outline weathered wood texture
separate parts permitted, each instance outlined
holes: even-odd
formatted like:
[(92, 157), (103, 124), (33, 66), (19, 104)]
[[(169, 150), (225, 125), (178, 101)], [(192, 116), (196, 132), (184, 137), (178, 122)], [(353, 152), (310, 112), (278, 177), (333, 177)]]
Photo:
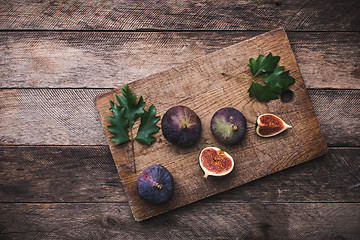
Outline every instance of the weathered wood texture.
[(318, 31), (360, 31), (359, 24), (360, 20), (358, 12), (360, 6), (359, 1), (355, 0), (344, 1), (340, 0), (329, 1), (325, 0), (316, 1), (286, 0), (268, 1), (270, 0), (253, 1), (249, 0), (237, 1), (214, 0), (201, 2), (180, 0), (172, 1), (144, 1), (122, 0), (84, 1), (49, 1), (20, 0), (22, 1), (1, 1), (0, 29), (36, 29), (57, 30), (61, 29), (94, 30), (138, 30), (147, 29), (170, 30), (271, 30), (280, 26), (287, 30)]
[[(13, 145), (108, 145), (94, 102), (96, 95), (109, 91), (106, 89), (5, 89), (0, 91), (0, 113), (1, 117), (0, 126), (0, 144)], [(309, 89), (308, 92), (326, 141), (329, 146), (360, 146), (360, 138), (359, 113), (358, 106), (360, 106), (360, 90), (339, 90)]]
[(247, 203), (205, 203), (201, 201), (188, 206), (154, 218), (149, 221), (135, 222), (131, 219), (130, 208), (124, 203), (101, 203), (91, 204), (81, 203), (35, 204), (24, 203), (14, 204), (0, 204), (0, 210), (3, 214), (0, 220), (0, 237), (6, 239), (118, 239), (264, 239), (359, 239), (360, 203), (311, 203), (307, 204), (299, 203), (270, 204)]
[[(359, 239), (360, 212), (359, 199), (359, 148), (333, 148), (323, 157), (271, 175), (152, 219), (139, 223), (133, 221), (125, 193), (118, 177), (93, 101), (96, 95), (108, 91), (105, 89), (75, 89), (80, 88), (114, 88), (184, 63), (280, 26), (286, 29), (307, 88), (316, 88), (308, 91), (327, 143), (331, 146), (360, 146), (359, 109), (360, 103), (359, 58), (360, 31), (359, 0), (306, 1), (269, 0), (251, 1), (135, 1), (131, 0), (87, 1), (42, 1), (26, 0), (22, 1), (0, 1), (0, 89), (0, 167), (0, 239), (144, 239), (177, 238), (198, 239), (209, 238), (272, 239), (280, 237), (287, 239)], [(47, 145), (43, 146), (24, 146), (20, 145)]]
[[(330, 136), (335, 136), (337, 137), (343, 135), (348, 137), (351, 142), (358, 146), (358, 143), (360, 143), (360, 130), (358, 130), (360, 127), (360, 91), (356, 90), (349, 90), (347, 96), (342, 95), (335, 91), (334, 94), (330, 94), (325, 90), (317, 90), (316, 93), (311, 96), (311, 100), (317, 104), (315, 109), (317, 116), (323, 116), (321, 122), (323, 131)], [(341, 118), (344, 122), (344, 129), (332, 121), (336, 118)], [(333, 104), (338, 101), (343, 108), (336, 108)], [(343, 146), (339, 141), (336, 146)]]
[[(321, 132), (311, 103), (298, 68), (286, 34), (282, 29), (278, 29), (218, 51), (170, 70), (156, 74), (129, 84), (136, 94), (143, 95), (145, 100), (155, 105), (158, 113), (161, 117), (173, 105), (185, 105), (194, 110), (200, 118), (203, 126), (200, 141), (195, 145), (185, 149), (176, 148), (163, 138), (160, 132), (153, 135), (158, 139), (150, 147), (135, 143), (136, 168), (140, 171), (134, 175), (131, 159), (131, 144), (125, 143), (116, 147), (113, 141), (109, 140), (110, 149), (130, 203), (135, 219), (142, 220), (153, 216), (207, 197), (267, 175), (301, 163), (323, 155), (327, 150), (326, 144)], [(265, 104), (249, 98), (247, 91), (252, 81), (250, 71), (246, 65), (250, 56), (263, 54), (270, 51), (275, 55), (282, 55), (279, 65), (285, 67), (295, 79), (295, 83), (289, 88), (294, 92), (295, 98), (289, 103), (284, 103), (279, 100), (269, 102)], [(142, 199), (136, 191), (136, 181), (140, 172), (154, 164), (161, 164), (166, 167), (176, 180), (173, 197), (166, 203), (159, 205), (152, 205)], [(233, 107), (241, 111), (247, 120), (247, 134), (242, 142), (236, 146), (224, 146), (215, 141), (211, 133), (209, 124), (214, 113), (222, 107)], [(209, 146), (217, 146), (232, 155), (236, 162), (232, 173), (225, 177), (217, 180), (203, 178), (203, 173), (198, 167), (199, 150)], [(256, 117), (265, 112), (270, 112), (280, 116), (289, 124), (293, 126), (291, 130), (273, 138), (261, 138), (254, 133)], [(111, 124), (107, 117), (112, 114), (109, 109), (109, 100), (116, 101), (114, 94), (121, 94), (120, 88), (97, 96), (96, 103), (108, 139), (114, 135), (105, 127)], [(222, 71), (246, 78), (221, 77)]]
[(4, 147), (0, 148), (1, 157), (0, 164), (0, 201), (5, 202), (92, 202), (127, 201), (108, 147), (104, 146), (100, 147), (36, 147), (23, 147)]
[[(186, 62), (260, 34), (258, 31), (249, 32), (151, 32), (35, 32), (0, 32), (0, 88), (114, 88), (145, 77), (180, 65)], [(307, 88), (333, 88), (360, 89), (360, 62), (360, 32), (288, 32), (289, 39)]]
[[(1, 146), (0, 151), (0, 202), (12, 203), (21, 202), (41, 202), (45, 203), (58, 202), (118, 202), (127, 203), (127, 199), (108, 146), (71, 146), (67, 147), (49, 146), (45, 147), (41, 146)], [(327, 154), (314, 160), (265, 177), (230, 190), (204, 200), (205, 203), (213, 202), (262, 203), (307, 202), (359, 202), (360, 196), (360, 148), (330, 148)]]

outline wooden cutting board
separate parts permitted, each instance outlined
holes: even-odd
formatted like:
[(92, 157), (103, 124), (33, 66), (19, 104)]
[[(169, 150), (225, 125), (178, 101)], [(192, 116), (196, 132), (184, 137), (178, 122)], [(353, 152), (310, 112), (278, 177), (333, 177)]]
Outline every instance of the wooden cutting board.
[[(152, 145), (148, 146), (135, 142), (135, 154), (137, 173), (133, 172), (131, 153), (131, 144), (127, 143), (117, 146), (109, 140), (110, 149), (116, 166), (127, 195), (135, 220), (140, 221), (238, 186), (270, 174), (307, 161), (322, 155), (327, 151), (327, 146), (320, 130), (319, 125), (285, 31), (281, 29), (277, 29), (212, 53), (182, 65), (128, 84), (135, 94), (142, 95), (146, 103), (146, 110), (152, 102), (157, 108), (157, 115), (161, 116), (171, 107), (177, 105), (185, 105), (194, 110), (200, 117), (203, 128), (201, 139), (195, 146), (183, 149), (170, 144), (163, 136), (161, 130), (154, 135), (157, 139)], [(221, 76), (222, 71), (247, 78), (252, 77), (248, 65), (249, 58), (256, 58), (261, 54), (266, 55), (270, 52), (281, 57), (279, 65), (290, 71), (290, 75), (294, 77), (296, 81), (290, 88), (294, 93), (293, 101), (286, 103), (279, 99), (264, 103), (249, 97), (247, 90), (252, 80)], [(145, 169), (154, 164), (162, 164), (171, 172), (174, 178), (174, 193), (170, 201), (159, 205), (151, 204), (140, 198), (136, 190), (136, 181), (139, 174)], [(248, 125), (246, 138), (239, 144), (235, 146), (225, 146), (216, 141), (210, 132), (210, 121), (214, 113), (219, 109), (224, 107), (234, 107), (243, 113), (247, 120)], [(200, 150), (208, 146), (216, 146), (226, 151), (233, 156), (235, 163), (233, 171), (227, 176), (220, 178), (203, 178), (203, 172), (199, 166), (198, 159)], [(269, 138), (261, 138), (255, 134), (255, 124), (257, 116), (264, 113), (272, 113), (277, 115), (294, 127), (275, 137)], [(97, 96), (96, 103), (108, 139), (113, 135), (105, 128), (110, 124), (107, 118), (111, 113), (109, 109), (109, 100), (115, 101), (115, 94), (121, 94), (121, 89), (116, 89)]]

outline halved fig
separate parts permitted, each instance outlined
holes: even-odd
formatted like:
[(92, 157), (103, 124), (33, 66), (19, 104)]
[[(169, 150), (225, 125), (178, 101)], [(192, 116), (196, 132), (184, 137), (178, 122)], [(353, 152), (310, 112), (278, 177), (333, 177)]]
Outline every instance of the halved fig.
[(276, 115), (267, 113), (268, 114), (263, 114), (258, 117), (256, 123), (256, 132), (259, 136), (264, 137), (271, 137), (279, 134), (289, 128), (293, 127), (287, 124), (286, 124), (284, 120), (277, 116)]
[(199, 159), (200, 166), (204, 172), (204, 177), (206, 178), (209, 176), (223, 176), (229, 174), (233, 169), (234, 165), (234, 161), (232, 157), (227, 153), (216, 147), (207, 147), (202, 150), (200, 154)]

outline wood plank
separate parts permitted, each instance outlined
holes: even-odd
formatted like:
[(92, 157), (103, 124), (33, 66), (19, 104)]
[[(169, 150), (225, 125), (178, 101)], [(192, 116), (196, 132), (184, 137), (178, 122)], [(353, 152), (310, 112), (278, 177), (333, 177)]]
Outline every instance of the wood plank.
[[(186, 62), (231, 45), (259, 34), (261, 32), (233, 32), (143, 32), (139, 33), (127, 32), (0, 32), (0, 88), (115, 88), (136, 80), (180, 65)], [(360, 89), (359, 70), (360, 49), (358, 47), (360, 43), (360, 32), (355, 32), (288, 32), (289, 39), (307, 88), (331, 88)]]
[(33, 147), (22, 146), (18, 147), (2, 147), (0, 151), (0, 194), (2, 202), (96, 202), (103, 201), (110, 202), (114, 201), (121, 202), (127, 202), (127, 201), (108, 147), (104, 146), (80, 147), (75, 146), (65, 147)]
[(158, 1), (154, 2), (140, 1), (113, 1), (109, 0), (97, 1), (52, 1), (48, 0), (42, 1), (27, 0), (25, 1), (1, 1), (0, 29), (24, 29), (31, 30), (35, 29), (58, 30), (141, 30), (145, 29), (170, 30), (271, 30), (275, 28), (282, 27), (287, 30), (316, 31), (359, 31), (359, 17), (358, 10), (360, 6), (357, 0), (342, 1), (336, 0), (328, 1), (324, 0), (320, 1), (254, 1), (248, 0), (238, 1), (213, 0), (198, 2), (181, 0), (175, 1)]
[(274, 239), (297, 239), (359, 239), (360, 203), (311, 203), (307, 204), (299, 203), (275, 204), (240, 203), (208, 203), (198, 202), (143, 222), (136, 222), (132, 219), (130, 210), (125, 203), (67, 204), (0, 204), (0, 210), (2, 214), (0, 221), (0, 238), (5, 239), (137, 239)]
[[(4, 145), (107, 145), (107, 143), (94, 102), (95, 96), (109, 90), (106, 89), (4, 89), (0, 91), (0, 114), (2, 118), (0, 122), (0, 144)], [(309, 89), (308, 92), (316, 113), (322, 131), (328, 145), (331, 146), (360, 146), (360, 130), (359, 121), (355, 120), (359, 118), (359, 111), (355, 106), (360, 106), (360, 90), (333, 90)]]
[[(314, 104), (317, 116), (321, 117), (320, 123), (323, 131), (328, 136), (333, 136), (337, 138), (337, 139), (341, 139), (341, 135), (346, 135), (352, 143), (360, 142), (360, 130), (355, 130), (360, 127), (360, 113), (359, 109), (360, 103), (360, 91), (356, 90), (348, 90), (346, 95), (341, 95), (338, 91), (330, 92), (326, 90), (319, 89), (314, 91), (311, 95), (311, 99), (316, 105)], [(341, 118), (341, 121), (345, 121), (343, 122), (344, 128), (339, 127), (334, 121), (335, 118)], [(341, 109), (336, 107), (333, 105), (336, 101), (338, 105), (342, 105)], [(339, 141), (337, 146), (344, 146)]]
[(31, 145), (106, 145), (105, 137), (100, 122), (99, 116), (96, 110), (94, 102), (95, 96), (106, 91), (103, 89), (92, 89), (88, 90), (80, 89), (16, 89), (14, 90), (1, 90), (0, 112), (2, 117), (0, 128), (1, 135), (0, 140), (1, 144)]
[[(169, 70), (148, 77), (129, 84), (130, 88), (138, 95), (143, 95), (145, 100), (156, 106), (157, 113), (161, 116), (170, 108), (177, 105), (184, 105), (194, 110), (198, 115), (203, 125), (200, 141), (188, 148), (178, 148), (168, 142), (160, 132), (153, 134), (157, 139), (150, 147), (137, 143), (116, 145), (110, 139), (113, 135), (106, 126), (110, 125), (108, 116), (112, 114), (109, 108), (109, 101), (116, 101), (115, 94), (121, 94), (121, 89), (115, 89), (104, 94), (97, 96), (96, 103), (109, 142), (109, 146), (130, 204), (133, 213), (136, 220), (140, 221), (213, 195), (233, 188), (243, 184), (323, 155), (327, 150), (327, 146), (322, 134), (306, 89), (284, 29), (278, 29), (236, 44)], [(266, 103), (262, 103), (248, 97), (248, 88), (253, 80), (249, 79), (252, 75), (247, 64), (251, 56), (256, 56), (269, 52), (281, 56), (279, 64), (289, 71), (295, 82), (290, 88), (294, 93), (294, 100), (286, 104), (279, 99)], [(176, 180), (172, 198), (165, 203), (157, 205), (151, 204), (140, 197), (136, 190), (136, 181), (140, 173), (153, 164), (160, 164), (166, 167)], [(227, 146), (215, 140), (210, 130), (209, 124), (214, 113), (222, 107), (232, 107), (242, 112), (246, 118), (247, 124), (246, 135), (243, 141), (235, 146)], [(229, 153), (236, 162), (231, 174), (223, 178), (216, 179), (204, 179), (202, 170), (198, 167), (199, 152), (207, 146), (216, 146)], [(291, 130), (273, 138), (261, 138), (254, 133), (256, 117), (268, 111), (282, 117), (287, 123), (293, 126)], [(220, 76), (222, 71), (234, 74), (244, 78), (224, 77)], [(131, 151), (136, 157), (136, 171), (131, 160)]]
[[(127, 199), (115, 167), (109, 148), (105, 146), (70, 146), (66, 147), (52, 146), (48, 147), (38, 146), (2, 146), (0, 150), (0, 201), (9, 203), (24, 202), (42, 203), (61, 202), (109, 202), (128, 203)], [(253, 203), (318, 202), (358, 202), (360, 198), (359, 184), (360, 158), (360, 148), (330, 148), (328, 153), (324, 156), (309, 162), (268, 176), (206, 199), (202, 203), (234, 202), (239, 203)]]

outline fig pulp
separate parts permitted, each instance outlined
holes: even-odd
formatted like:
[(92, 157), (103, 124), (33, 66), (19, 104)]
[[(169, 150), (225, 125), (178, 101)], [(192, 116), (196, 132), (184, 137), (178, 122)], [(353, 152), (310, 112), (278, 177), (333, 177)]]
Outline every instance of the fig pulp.
[(204, 177), (206, 178), (209, 176), (222, 176), (226, 175), (232, 171), (234, 166), (234, 162), (232, 157), (227, 153), (218, 148), (214, 147), (207, 147), (202, 150), (199, 157), (199, 162), (201, 167), (205, 174)]
[(225, 144), (230, 145), (235, 144), (239, 142), (245, 137), (247, 125), (246, 119), (242, 113), (236, 109), (227, 107), (228, 108), (223, 108), (217, 111), (213, 116), (211, 122), (211, 129), (212, 133), (217, 140)]
[(201, 135), (202, 128), (200, 119), (196, 113), (191, 109), (185, 106), (176, 106), (167, 110), (162, 119), (161, 125), (163, 134), (166, 139), (171, 143), (180, 147), (188, 147), (193, 145), (197, 142)]
[(256, 132), (259, 136), (264, 137), (271, 137), (281, 133), (282, 132), (289, 128), (293, 127), (287, 124), (279, 117), (273, 114), (262, 114), (257, 118), (256, 125)]
[(168, 201), (172, 195), (173, 191), (173, 178), (170, 172), (166, 168), (159, 164), (153, 165), (149, 167), (142, 172), (138, 178), (137, 183), (137, 190), (140, 196), (144, 199), (152, 203), (159, 204)]

